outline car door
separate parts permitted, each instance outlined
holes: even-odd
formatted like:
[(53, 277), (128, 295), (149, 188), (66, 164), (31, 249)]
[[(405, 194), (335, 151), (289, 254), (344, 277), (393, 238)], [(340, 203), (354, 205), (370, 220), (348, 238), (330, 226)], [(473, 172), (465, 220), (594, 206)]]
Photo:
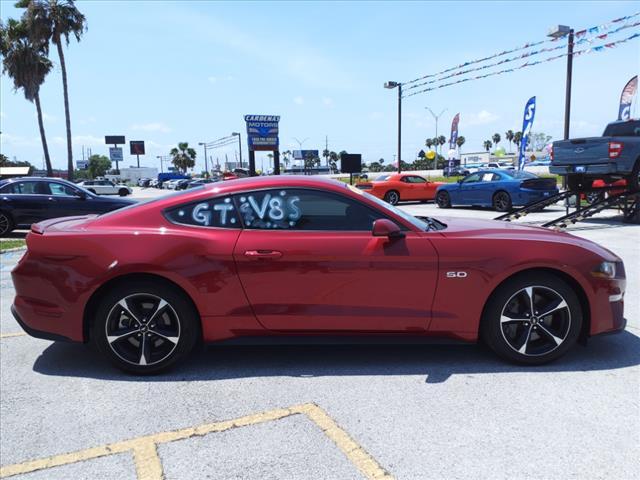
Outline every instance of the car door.
[(475, 204), (478, 200), (479, 194), (478, 190), (480, 186), (483, 172), (476, 172), (464, 178), (460, 184), (458, 191), (458, 196), (457, 203), (468, 204)]
[(475, 202), (481, 205), (490, 206), (493, 202), (493, 195), (498, 187), (498, 183), (502, 178), (500, 174), (492, 172), (484, 172), (481, 177), (480, 182), (475, 191)]
[(42, 215), (43, 205), (46, 205), (46, 198), (42, 189), (41, 182), (35, 181), (20, 181), (9, 183), (3, 187), (0, 197), (11, 215), (14, 223), (17, 225), (29, 225), (40, 220)]
[(70, 186), (59, 182), (51, 181), (45, 183), (49, 194), (47, 199), (49, 207), (46, 213), (46, 218), (53, 218), (82, 215), (93, 213), (97, 213), (90, 198), (86, 198), (80, 195), (78, 191)]
[(321, 190), (288, 188), (244, 193), (235, 197), (244, 228), (233, 251), (240, 279), (257, 319), (268, 329), (282, 331), (351, 331), (394, 332), (423, 331), (428, 326), (437, 273), (437, 255), (429, 240), (407, 229), (405, 238), (372, 237), (371, 229), (374, 220), (386, 217), (383, 213), (347, 196)]
[(425, 179), (419, 176), (415, 175), (408, 175), (402, 178), (405, 183), (406, 182), (409, 195), (404, 198), (411, 200), (424, 200), (428, 198), (427, 183)]

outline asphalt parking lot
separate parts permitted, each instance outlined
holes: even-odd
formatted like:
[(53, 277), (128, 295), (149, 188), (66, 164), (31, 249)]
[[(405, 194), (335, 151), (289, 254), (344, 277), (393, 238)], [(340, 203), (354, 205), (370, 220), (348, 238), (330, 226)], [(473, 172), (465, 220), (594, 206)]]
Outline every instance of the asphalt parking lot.
[[(542, 367), (521, 367), (504, 363), (482, 347), (470, 345), (208, 347), (175, 370), (161, 376), (138, 378), (115, 371), (86, 346), (36, 340), (22, 334), (9, 309), (14, 293), (9, 274), (22, 252), (0, 254), (0, 476), (24, 479), (90, 478), (95, 479), (160, 478), (316, 479), (385, 478), (412, 479), (496, 479), (505, 478), (568, 479), (635, 479), (640, 469), (640, 228), (600, 216), (569, 229), (576, 235), (599, 242), (623, 258), (627, 268), (628, 283), (625, 311), (629, 326), (621, 334), (592, 339), (586, 347), (578, 346), (558, 362)], [(410, 204), (402, 207), (412, 213), (440, 217), (446, 213), (432, 205)], [(445, 215), (493, 218), (496, 212), (453, 208)], [(526, 221), (538, 223), (562, 214), (560, 206), (526, 217)], [(393, 295), (392, 288), (382, 285), (376, 295)], [(148, 189), (144, 195), (160, 192)]]

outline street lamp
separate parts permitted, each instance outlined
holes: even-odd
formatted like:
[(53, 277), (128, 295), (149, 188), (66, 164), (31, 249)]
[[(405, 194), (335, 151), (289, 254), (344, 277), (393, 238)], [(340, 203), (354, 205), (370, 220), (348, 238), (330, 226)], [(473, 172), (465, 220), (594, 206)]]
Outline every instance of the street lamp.
[(398, 173), (402, 172), (401, 171), (401, 126), (402, 88), (402, 83), (393, 81), (389, 81), (384, 84), (384, 88), (389, 89), (398, 88), (398, 128), (397, 149)]
[[(435, 120), (435, 134), (436, 140), (438, 137), (438, 121), (441, 116), (447, 111), (447, 108), (443, 109), (440, 113), (441, 114), (435, 115), (435, 114), (429, 107), (425, 107), (431, 114)], [(437, 144), (436, 147), (437, 149)]]
[(164, 156), (156, 156), (156, 158), (160, 160), (161, 172), (162, 174), (163, 172), (163, 164)]
[(564, 130), (564, 139), (569, 140), (570, 131), (569, 127), (570, 123), (571, 92), (572, 76), (572, 65), (574, 41), (574, 30), (568, 26), (564, 25), (558, 25), (549, 29), (547, 36), (556, 39), (562, 38), (568, 36), (567, 70), (566, 79), (565, 107)]
[(238, 138), (239, 154), (240, 164), (240, 168), (243, 168), (242, 154), (241, 137), (241, 133), (239, 132), (232, 132), (231, 136), (237, 136)]
[(208, 167), (207, 150), (207, 143), (201, 142), (199, 142), (198, 145), (204, 147), (205, 168), (205, 171), (207, 172), (207, 176), (209, 173)]

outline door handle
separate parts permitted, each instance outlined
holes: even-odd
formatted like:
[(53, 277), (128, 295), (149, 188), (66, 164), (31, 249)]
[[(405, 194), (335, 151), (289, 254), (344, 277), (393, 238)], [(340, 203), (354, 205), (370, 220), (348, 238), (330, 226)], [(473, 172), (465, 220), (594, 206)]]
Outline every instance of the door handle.
[(244, 252), (244, 256), (250, 259), (254, 259), (258, 260), (263, 259), (277, 259), (282, 257), (282, 252), (273, 250), (249, 250)]

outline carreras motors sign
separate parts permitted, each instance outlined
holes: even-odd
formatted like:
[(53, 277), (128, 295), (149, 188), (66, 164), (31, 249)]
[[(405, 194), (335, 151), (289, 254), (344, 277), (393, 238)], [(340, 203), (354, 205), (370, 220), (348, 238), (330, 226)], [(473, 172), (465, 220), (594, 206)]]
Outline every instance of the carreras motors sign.
[(279, 150), (279, 141), (278, 137), (280, 116), (268, 115), (245, 115), (244, 118), (247, 126), (248, 144), (250, 150)]

